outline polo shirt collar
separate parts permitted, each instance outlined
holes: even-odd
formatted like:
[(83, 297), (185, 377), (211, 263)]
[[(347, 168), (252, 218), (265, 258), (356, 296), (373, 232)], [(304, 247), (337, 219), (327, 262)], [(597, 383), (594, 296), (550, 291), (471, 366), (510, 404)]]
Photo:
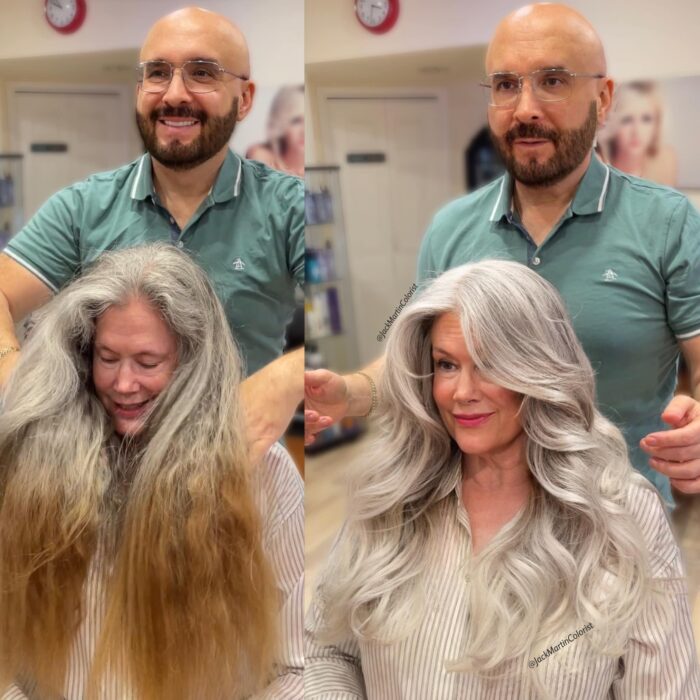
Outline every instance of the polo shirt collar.
[(238, 196), (241, 190), (243, 169), (242, 158), (229, 149), (222, 165), (210, 194), (214, 201), (218, 203), (227, 201)]
[[(242, 181), (242, 158), (229, 149), (210, 193), (210, 195), (214, 202), (224, 202), (236, 197), (240, 194)], [(131, 198), (142, 201), (150, 197), (155, 197), (152, 175), (152, 166), (150, 154), (146, 153), (138, 160), (130, 194)]]
[(577, 215), (583, 215), (599, 213), (603, 211), (609, 185), (610, 177), (609, 167), (601, 162), (593, 152), (589, 166), (577, 190), (571, 205), (572, 212)]
[(501, 178), (500, 184), (497, 193), (497, 197), (489, 218), (490, 221), (500, 221), (504, 218), (508, 219), (512, 210), (512, 200), (513, 180), (507, 171)]
[[(608, 166), (602, 163), (594, 153), (588, 168), (577, 190), (571, 205), (571, 212), (577, 215), (600, 213), (603, 209), (610, 179), (610, 171)], [(497, 192), (497, 196), (491, 211), (489, 221), (499, 221), (505, 218), (509, 220), (512, 213), (512, 203), (513, 179), (507, 171), (502, 177)]]

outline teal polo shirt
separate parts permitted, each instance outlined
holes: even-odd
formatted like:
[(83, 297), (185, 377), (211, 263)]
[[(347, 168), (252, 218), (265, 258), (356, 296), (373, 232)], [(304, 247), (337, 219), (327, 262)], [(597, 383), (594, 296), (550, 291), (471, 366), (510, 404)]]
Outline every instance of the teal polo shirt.
[(672, 502), (668, 478), (649, 468), (647, 455), (637, 445), (646, 434), (667, 428), (659, 416), (674, 394), (679, 353), (678, 341), (700, 335), (700, 215), (682, 193), (624, 174), (593, 157), (570, 206), (542, 244), (535, 245), (512, 206), (513, 181), (508, 174), (490, 184), (451, 203), (438, 212), (424, 238), (419, 255), (418, 278), (422, 282), (460, 264), (492, 258), (522, 262), (553, 284), (563, 297), (578, 336), (596, 372), (598, 401), (601, 411), (624, 432), (633, 465), (660, 489), (667, 501)]
[(246, 160), (229, 151), (211, 190), (184, 229), (180, 230), (172, 216), (160, 202), (153, 186), (151, 160), (148, 154), (117, 170), (95, 175), (52, 196), (21, 231), (11, 239), (4, 252), (34, 274), (55, 292), (81, 274), (85, 267), (106, 250), (120, 249), (158, 241), (167, 241), (188, 252), (207, 273), (224, 308), (233, 334), (242, 352), (249, 375), (281, 355), (285, 330), (295, 308), (294, 288), (304, 281), (304, 195), (302, 180), (271, 169), (260, 163)]

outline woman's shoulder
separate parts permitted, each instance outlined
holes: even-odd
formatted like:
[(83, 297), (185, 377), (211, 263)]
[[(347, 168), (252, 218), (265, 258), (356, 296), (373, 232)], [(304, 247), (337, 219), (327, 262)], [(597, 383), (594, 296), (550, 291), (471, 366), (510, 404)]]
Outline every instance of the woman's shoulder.
[(657, 489), (641, 475), (635, 474), (627, 488), (627, 507), (640, 530), (649, 553), (652, 575), (656, 577), (664, 577), (672, 575), (681, 575), (679, 549), (671, 528), (669, 516), (663, 500)]
[(644, 170), (644, 177), (654, 182), (671, 187), (677, 187), (678, 169), (678, 161), (675, 149), (666, 144), (661, 145), (656, 155), (648, 160)]
[(268, 451), (256, 469), (256, 479), (259, 485), (261, 504), (261, 509), (265, 524), (265, 529), (269, 532), (274, 532), (286, 520), (301, 509), (303, 512), (304, 487), (298, 470), (288, 451), (280, 443), (275, 443)]

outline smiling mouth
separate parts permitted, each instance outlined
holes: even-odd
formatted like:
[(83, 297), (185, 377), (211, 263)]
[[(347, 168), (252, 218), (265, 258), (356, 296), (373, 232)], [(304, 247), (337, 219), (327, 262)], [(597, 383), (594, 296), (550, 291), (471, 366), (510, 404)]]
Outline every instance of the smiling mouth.
[(198, 120), (184, 120), (176, 121), (168, 119), (159, 119), (159, 122), (169, 127), (180, 128), (189, 127), (199, 123)]
[(480, 414), (453, 414), (456, 422), (461, 426), (470, 427), (475, 427), (480, 425), (487, 421), (494, 413), (482, 413)]
[(112, 401), (117, 411), (126, 413), (130, 413), (137, 412), (143, 409), (150, 403), (152, 399), (148, 399), (138, 403), (126, 404), (114, 401)]

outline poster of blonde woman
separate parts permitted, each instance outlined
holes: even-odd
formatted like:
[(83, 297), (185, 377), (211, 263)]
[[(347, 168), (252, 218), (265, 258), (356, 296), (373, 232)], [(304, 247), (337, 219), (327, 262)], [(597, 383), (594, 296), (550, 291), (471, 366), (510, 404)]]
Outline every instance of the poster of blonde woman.
[(233, 140), (233, 146), (236, 151), (247, 158), (259, 161), (275, 169), (300, 177), (304, 176), (305, 127), (304, 114), (304, 86), (300, 84), (274, 87), (258, 87), (255, 100), (254, 110), (246, 121), (240, 124)]
[(661, 184), (673, 187), (678, 187), (678, 160), (676, 148), (669, 143), (665, 121), (670, 111), (659, 85), (652, 81), (636, 81), (620, 84), (615, 93), (613, 107), (607, 122), (598, 135), (598, 153), (605, 161), (622, 171)]

